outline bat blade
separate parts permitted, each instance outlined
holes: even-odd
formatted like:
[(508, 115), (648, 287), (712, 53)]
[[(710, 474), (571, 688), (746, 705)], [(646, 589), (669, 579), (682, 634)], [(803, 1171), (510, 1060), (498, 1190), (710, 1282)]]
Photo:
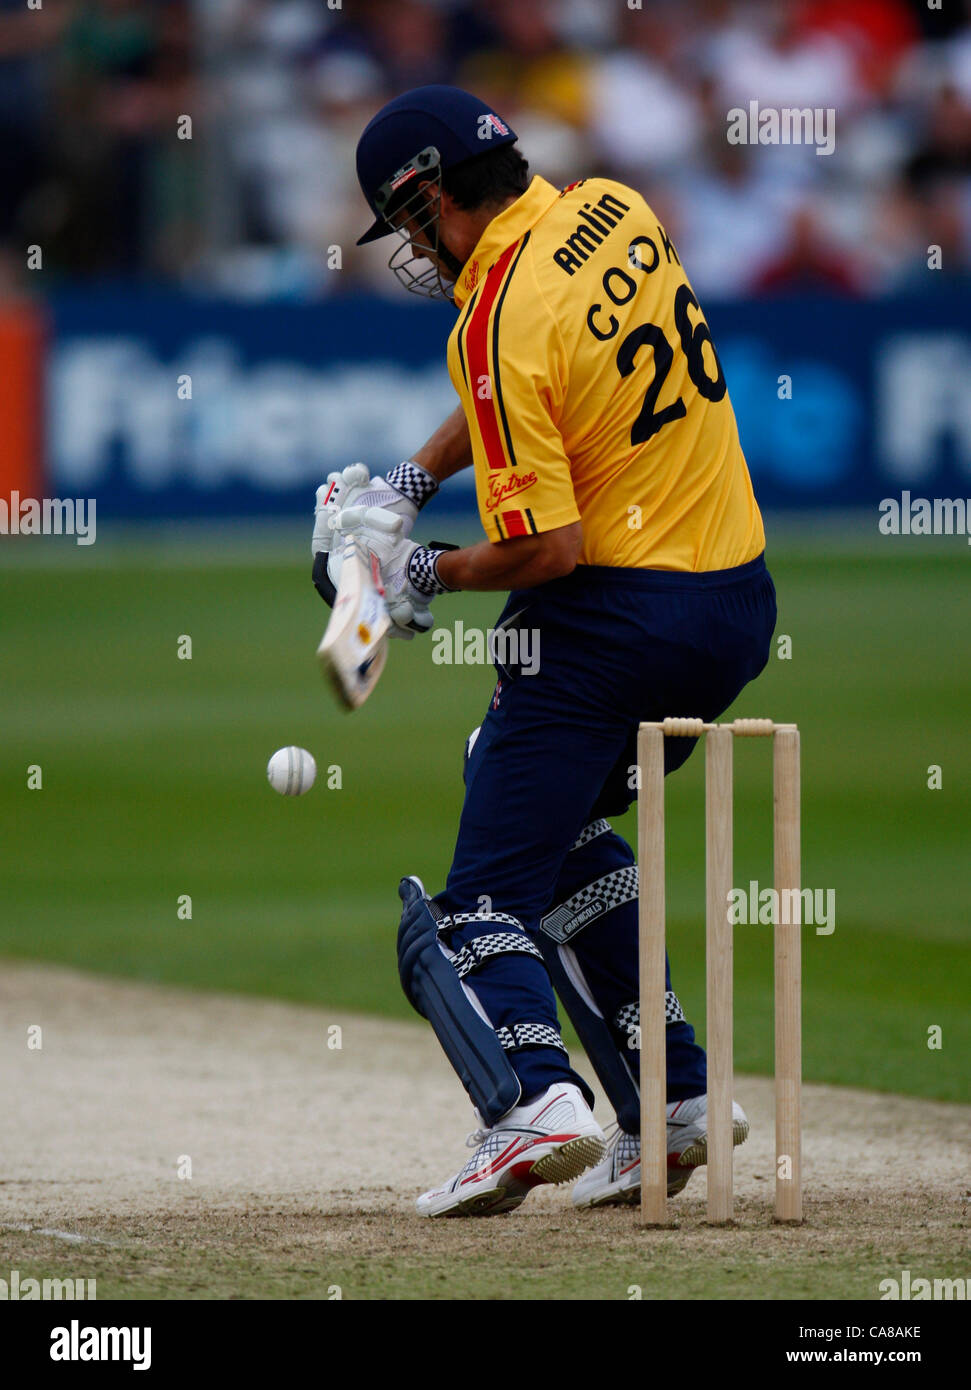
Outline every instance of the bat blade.
[(388, 615), (379, 567), (376, 560), (356, 538), (348, 536), (341, 553), (341, 571), (331, 617), (317, 651), (318, 660), (340, 701), (349, 710), (359, 708), (374, 690), (386, 661), (391, 620)]

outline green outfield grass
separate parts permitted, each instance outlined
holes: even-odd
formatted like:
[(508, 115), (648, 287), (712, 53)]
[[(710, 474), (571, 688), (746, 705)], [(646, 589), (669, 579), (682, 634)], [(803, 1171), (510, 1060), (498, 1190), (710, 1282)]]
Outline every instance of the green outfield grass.
[[(0, 817), (3, 869), (0, 952), (150, 980), (279, 996), (390, 1015), (409, 1013), (398, 984), (394, 952), (400, 874), (417, 871), (433, 890), (442, 885), (461, 803), (462, 741), (485, 711), (493, 683), (487, 668), (434, 666), (428, 640), (395, 644), (378, 692), (352, 717), (336, 710), (313, 656), (326, 614), (310, 585), (303, 545), (219, 550), (203, 532), (181, 553), (147, 536), (141, 545), (58, 551), (56, 564), (39, 563), (23, 542), (0, 554)], [(969, 1101), (968, 827), (971, 823), (971, 652), (967, 555), (959, 546), (886, 541), (867, 550), (823, 539), (769, 548), (780, 599), (779, 633), (792, 636), (792, 660), (776, 660), (738, 703), (738, 712), (797, 720), (803, 731), (804, 883), (837, 892), (833, 935), (805, 932), (804, 1032), (806, 1078)], [(691, 1016), (703, 1017), (703, 766), (698, 755), (669, 784), (669, 936), (676, 988)], [(736, 1062), (741, 1070), (770, 1071), (772, 962), (769, 928), (743, 927), (736, 934)], [(770, 752), (756, 741), (737, 750), (736, 882), (771, 882)], [(279, 798), (265, 782), (267, 756), (287, 742), (306, 745), (318, 759), (319, 784), (302, 799)], [(501, 600), (465, 595), (438, 604), (439, 619), (488, 626)], [(193, 638), (192, 661), (176, 659), (180, 634)], [(27, 767), (41, 765), (43, 789), (27, 790)], [(192, 920), (176, 915), (181, 894), (192, 895)], [(942, 767), (942, 790), (927, 788), (930, 765)], [(928, 1049), (928, 1029), (941, 1028), (942, 1048)], [(328, 768), (340, 768), (341, 787), (328, 788)], [(617, 827), (633, 836), (632, 816)]]

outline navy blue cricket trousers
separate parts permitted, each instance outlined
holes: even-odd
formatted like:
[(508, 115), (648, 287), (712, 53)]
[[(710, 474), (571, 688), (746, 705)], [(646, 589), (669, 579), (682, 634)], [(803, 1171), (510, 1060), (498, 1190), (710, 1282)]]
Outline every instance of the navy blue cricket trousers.
[[(497, 665), (498, 685), (466, 767), (466, 793), (452, 866), (439, 902), (448, 913), (476, 911), (486, 899), (492, 911), (514, 914), (532, 935), (561, 888), (569, 852), (581, 829), (595, 819), (623, 813), (636, 797), (636, 736), (638, 723), (675, 714), (717, 719), (767, 663), (776, 617), (775, 589), (763, 557), (731, 570), (691, 573), (580, 566), (567, 577), (510, 595), (499, 622), (530, 629), (539, 642), (538, 670), (532, 675)], [(508, 955), (476, 976), (475, 991), (495, 1027), (528, 1019), (557, 1025), (555, 996), (544, 965), (529, 957)], [(611, 915), (610, 930), (585, 929), (572, 941), (602, 1008), (637, 998), (637, 903)], [(688, 1022), (667, 1027), (668, 1100), (682, 1099), (705, 1091), (705, 1059)], [(576, 1080), (565, 1054), (550, 1046), (518, 1049), (509, 1056), (528, 1100), (557, 1081)], [(697, 740), (666, 740), (666, 773), (684, 764)]]

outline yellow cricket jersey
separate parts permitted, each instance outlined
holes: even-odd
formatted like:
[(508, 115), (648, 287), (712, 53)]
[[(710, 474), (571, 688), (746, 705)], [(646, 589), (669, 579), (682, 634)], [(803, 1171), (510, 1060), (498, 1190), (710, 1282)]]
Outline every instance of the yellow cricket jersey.
[(703, 315), (670, 239), (643, 198), (624, 184), (587, 178), (561, 191), (534, 176), (527, 191), (489, 224), (454, 287), (459, 316), (448, 343), (449, 374), (464, 406), (472, 442), (480, 518), (492, 541), (583, 522), (582, 564), (706, 572), (736, 567), (764, 550), (764, 533), (721, 368)]

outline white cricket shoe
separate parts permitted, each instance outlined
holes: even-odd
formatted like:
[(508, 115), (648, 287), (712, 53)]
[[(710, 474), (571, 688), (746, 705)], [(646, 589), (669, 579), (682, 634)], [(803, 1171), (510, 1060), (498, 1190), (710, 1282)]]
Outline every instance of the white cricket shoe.
[[(618, 1126), (609, 1141), (607, 1153), (603, 1161), (580, 1179), (573, 1189), (574, 1206), (587, 1208), (610, 1205), (640, 1204), (640, 1137), (625, 1132)], [(669, 1198), (683, 1190), (695, 1169), (707, 1163), (707, 1099), (705, 1094), (690, 1099), (669, 1103), (666, 1108), (667, 1123), (668, 1173), (667, 1194)], [(733, 1101), (733, 1144), (737, 1146), (746, 1140), (749, 1132), (748, 1120), (740, 1105)]]
[(467, 1144), (477, 1150), (459, 1173), (440, 1186), (421, 1195), (416, 1202), (418, 1213), (428, 1216), (487, 1216), (509, 1211), (520, 1205), (532, 1188), (540, 1184), (572, 1181), (591, 1165), (599, 1163), (606, 1151), (606, 1138), (576, 1085), (561, 1083), (552, 1086), (532, 1103), (515, 1107), (493, 1128), (479, 1129), (468, 1137)]

